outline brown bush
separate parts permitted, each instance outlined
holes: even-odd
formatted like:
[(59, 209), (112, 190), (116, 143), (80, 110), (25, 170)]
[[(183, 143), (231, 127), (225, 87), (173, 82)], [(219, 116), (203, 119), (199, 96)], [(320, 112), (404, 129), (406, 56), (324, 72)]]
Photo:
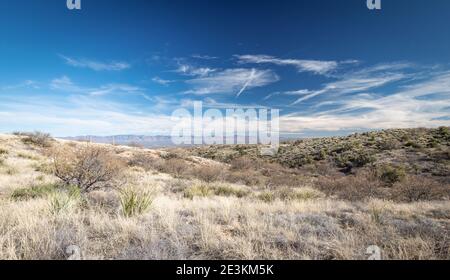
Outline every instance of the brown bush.
[(81, 148), (75, 148), (64, 146), (64, 147), (51, 151), (51, 154), (53, 162), (53, 172), (55, 176), (62, 180), (65, 185), (72, 185), (77, 187), (83, 192), (89, 192), (96, 189), (112, 186), (112, 182), (118, 177), (124, 166), (121, 160), (106, 149), (92, 146), (85, 146)]
[(426, 201), (448, 199), (450, 198), (450, 186), (446, 186), (429, 178), (421, 176), (407, 176), (404, 181), (396, 183), (393, 188), (392, 199), (396, 201), (407, 202), (411, 202)]
[(168, 173), (174, 175), (174, 177), (178, 178), (183, 177), (186, 173), (189, 167), (189, 165), (183, 160), (182, 159), (172, 158), (173, 159), (165, 160), (163, 163), (163, 172)]
[(195, 167), (189, 170), (189, 173), (194, 177), (203, 181), (208, 182), (212, 182), (222, 180), (224, 177), (224, 172), (225, 172), (223, 167), (216, 165), (212, 165), (214, 166), (201, 166)]
[(30, 133), (14, 133), (17, 135), (21, 136), (25, 136), (22, 140), (23, 143), (28, 144), (35, 145), (40, 147), (47, 148), (51, 146), (53, 139), (50, 134), (37, 131), (36, 132)]
[(158, 164), (158, 160), (151, 156), (144, 153), (136, 153), (138, 154), (134, 154), (132, 158), (128, 161), (128, 165), (131, 166), (139, 167), (143, 168), (147, 171), (153, 169), (157, 169)]
[(240, 158), (233, 159), (230, 164), (232, 170), (244, 170), (253, 169), (257, 168), (257, 162), (254, 160), (248, 157), (238, 157)]
[(383, 193), (380, 189), (383, 185), (374, 172), (370, 171), (361, 171), (354, 175), (350, 175), (340, 178), (320, 178), (316, 183), (316, 187), (323, 192), (329, 195), (334, 195), (342, 199), (353, 201), (363, 200), (368, 198), (379, 197), (383, 197)]
[(248, 170), (246, 171), (235, 171), (227, 172), (225, 175), (225, 181), (233, 183), (242, 184), (244, 184), (248, 186), (259, 186), (266, 185), (267, 181), (267, 178), (263, 176), (259, 173), (255, 171)]

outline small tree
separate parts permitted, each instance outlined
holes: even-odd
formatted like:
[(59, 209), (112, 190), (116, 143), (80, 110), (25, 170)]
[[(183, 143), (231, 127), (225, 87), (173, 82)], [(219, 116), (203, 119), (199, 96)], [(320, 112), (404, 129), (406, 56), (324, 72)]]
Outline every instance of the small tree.
[(51, 146), (52, 144), (53, 139), (50, 134), (37, 131), (36, 131), (32, 133), (15, 133), (15, 135), (22, 136), (23, 136), (22, 141), (23, 143), (28, 144), (35, 145), (40, 147), (47, 148)]
[(103, 148), (91, 146), (80, 147), (71, 147), (65, 146), (56, 150), (52, 151), (53, 167), (54, 175), (63, 181), (67, 185), (72, 185), (78, 187), (82, 193), (89, 192), (96, 189), (112, 186), (111, 185), (114, 179), (118, 177), (123, 167), (122, 162), (114, 155), (107, 150)]

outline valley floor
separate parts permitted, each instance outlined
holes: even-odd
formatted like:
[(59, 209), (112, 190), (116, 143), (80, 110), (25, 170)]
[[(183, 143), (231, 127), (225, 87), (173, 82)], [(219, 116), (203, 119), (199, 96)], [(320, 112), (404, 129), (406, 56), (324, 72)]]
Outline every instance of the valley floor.
[[(3, 159), (0, 168), (0, 259), (68, 259), (67, 247), (74, 245), (79, 247), (82, 259), (368, 259), (367, 248), (372, 245), (380, 246), (383, 259), (450, 259), (450, 202), (446, 200), (405, 203), (376, 198), (358, 201), (345, 200), (325, 194), (306, 182), (295, 188), (295, 199), (285, 199), (281, 196), (269, 197), (265, 188), (221, 181), (206, 181), (195, 178), (190, 179), (136, 166), (127, 166), (123, 176), (127, 180), (121, 185), (151, 192), (152, 197), (151, 206), (137, 215), (124, 215), (122, 192), (118, 189), (108, 189), (96, 190), (81, 196), (72, 196), (54, 187), (59, 181), (48, 169), (50, 160), (42, 149), (23, 142), (19, 136), (0, 136), (0, 148)], [(129, 159), (137, 153), (146, 153), (147, 157), (164, 158), (163, 152), (110, 146), (118, 156)], [(213, 164), (209, 160), (192, 157), (189, 164)], [(84, 143), (73, 143), (58, 141), (52, 145), (88, 145)]]

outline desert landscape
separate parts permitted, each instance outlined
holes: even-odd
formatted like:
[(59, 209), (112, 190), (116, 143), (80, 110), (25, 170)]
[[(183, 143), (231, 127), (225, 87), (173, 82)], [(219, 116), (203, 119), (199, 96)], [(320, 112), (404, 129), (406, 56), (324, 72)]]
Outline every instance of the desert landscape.
[(55, 139), (43, 132), (0, 134), (0, 259), (20, 260), (41, 259), (70, 259), (74, 247), (79, 259), (214, 259), (307, 259), (320, 260), (367, 259), (367, 247), (379, 246), (383, 259), (450, 259), (450, 130), (447, 126), (434, 129), (393, 129), (354, 134), (349, 136), (298, 140), (283, 143), (275, 156), (261, 156), (257, 145), (205, 146), (186, 148), (148, 149), (134, 145), (130, 147)]

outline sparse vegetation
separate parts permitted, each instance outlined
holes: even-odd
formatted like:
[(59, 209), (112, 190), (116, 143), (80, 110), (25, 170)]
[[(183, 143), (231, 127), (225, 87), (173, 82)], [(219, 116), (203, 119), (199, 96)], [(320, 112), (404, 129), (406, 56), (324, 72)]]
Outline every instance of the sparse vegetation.
[(14, 200), (27, 200), (39, 198), (42, 198), (51, 194), (52, 193), (54, 193), (58, 186), (53, 184), (46, 184), (42, 185), (38, 185), (19, 189), (14, 190), (12, 194), (11, 193), (11, 198)]
[(54, 141), (50, 134), (37, 131), (36, 132), (30, 133), (15, 133), (15, 134), (23, 137), (22, 140), (23, 143), (33, 145), (44, 148), (47, 148), (51, 146), (53, 141)]
[(133, 187), (129, 187), (124, 189), (120, 192), (120, 199), (122, 214), (126, 217), (131, 217), (145, 213), (149, 208), (153, 202), (154, 196), (150, 191), (146, 190), (139, 190)]
[[(279, 154), (273, 157), (260, 156), (256, 146), (218, 146), (160, 151), (54, 140), (49, 148), (23, 141), (24, 136), (0, 136), (0, 143), (7, 152), (0, 155), (6, 161), (0, 167), (0, 259), (65, 259), (64, 249), (70, 244), (81, 247), (84, 258), (96, 259), (365, 259), (368, 245), (379, 245), (384, 259), (450, 259), (449, 240), (450, 198), (449, 159), (449, 128), (432, 129), (390, 130), (357, 134), (346, 137), (301, 140), (283, 143)], [(8, 168), (15, 169), (11, 176), (7, 174)]]
[(83, 193), (88, 192), (96, 189), (108, 187), (113, 187), (113, 181), (120, 176), (120, 172), (122, 171), (123, 165), (119, 158), (103, 148), (88, 145), (80, 148), (67, 147), (56, 149), (52, 151), (53, 169), (54, 175), (60, 179), (66, 185), (70, 185), (77, 186)]

